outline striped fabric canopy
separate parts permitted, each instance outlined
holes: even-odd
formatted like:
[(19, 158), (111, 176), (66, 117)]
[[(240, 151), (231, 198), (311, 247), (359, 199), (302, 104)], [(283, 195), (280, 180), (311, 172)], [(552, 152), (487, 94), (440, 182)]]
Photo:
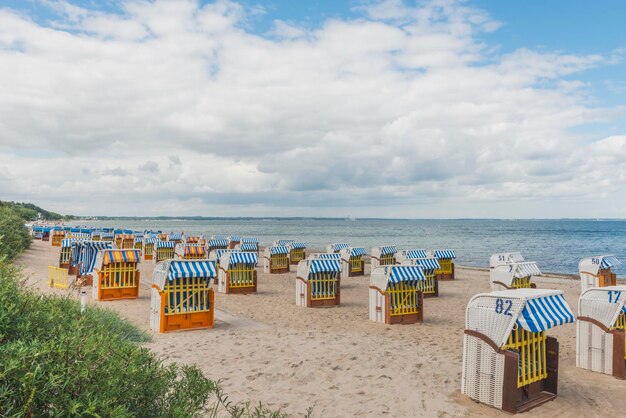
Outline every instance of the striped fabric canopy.
[(539, 276), (542, 274), (540, 270), (535, 262), (523, 262), (515, 264), (515, 270), (512, 277), (518, 278), (522, 278), (534, 276)]
[(48, 234), (51, 230), (51, 227), (45, 226), (47, 227), (43, 227), (43, 232), (48, 232)]
[(70, 227), (64, 226), (63, 229), (65, 231), (71, 231), (72, 228)]
[(101, 238), (110, 238), (114, 237), (114, 234), (110, 232), (103, 232), (100, 234)]
[(310, 262), (309, 272), (313, 274), (320, 272), (341, 272), (341, 265), (339, 260), (312, 259)]
[(562, 294), (557, 294), (527, 300), (522, 312), (518, 317), (517, 324), (526, 330), (532, 332), (539, 332), (544, 331), (558, 325), (562, 325), (568, 323), (574, 323), (575, 317)]
[(172, 280), (180, 278), (214, 278), (216, 275), (216, 270), (215, 263), (211, 261), (193, 261), (173, 260), (171, 262), (168, 274), (168, 280), (172, 281)]
[(358, 247), (353, 247), (352, 249), (351, 247), (350, 255), (351, 257), (355, 257), (362, 256), (366, 254), (366, 250), (364, 248)]
[(280, 239), (282, 240), (278, 240), (277, 243), (278, 246), (286, 246), (294, 242), (294, 240), (286, 239)]
[(229, 245), (229, 243), (227, 239), (219, 238), (221, 239), (210, 239), (209, 242), (209, 246), (212, 247), (219, 247), (223, 246), (225, 247)]
[(156, 248), (174, 248), (175, 246), (175, 242), (171, 241), (160, 241), (160, 240), (156, 242)]
[(80, 233), (80, 228), (72, 228), (69, 230), (73, 233)]
[(339, 254), (335, 253), (319, 253), (321, 254), (317, 254), (316, 258), (320, 259), (333, 260), (339, 260), (341, 259)]
[(67, 248), (71, 247), (73, 242), (77, 242), (83, 240), (79, 238), (64, 238), (61, 243), (61, 247), (66, 248)]
[(412, 249), (406, 251), (406, 256), (408, 259), (427, 258), (428, 258), (427, 251), (422, 249)]
[(241, 243), (240, 246), (240, 250), (243, 251), (258, 251), (258, 243)]
[(168, 236), (168, 238), (170, 241), (173, 240), (182, 240), (182, 234), (180, 233), (170, 233)]
[(103, 264), (106, 265), (114, 263), (119, 263), (123, 262), (128, 263), (136, 263), (140, 262), (140, 254), (139, 250), (125, 249), (113, 249), (109, 250), (105, 250), (103, 256)]
[(289, 248), (285, 246), (273, 246), (271, 247), (270, 248), (270, 252), (272, 255), (279, 254), (288, 254), (289, 252)]
[(454, 250), (449, 249), (445, 249), (443, 250), (435, 250), (434, 252), (434, 256), (439, 259), (455, 259), (456, 257)]
[(80, 263), (80, 274), (83, 275), (90, 273), (94, 270), (95, 265), (97, 257), (99, 251), (112, 248), (112, 242), (92, 241), (84, 241), (80, 243), (80, 251), (79, 258), (78, 262)]
[(239, 263), (248, 264), (257, 264), (258, 258), (256, 253), (252, 252), (232, 252), (230, 256), (230, 264), (241, 264)]
[(63, 236), (65, 235), (65, 231), (61, 230), (54, 229), (53, 232), (52, 230), (53, 235), (58, 236)]
[(394, 254), (398, 251), (396, 246), (384, 246), (382, 247), (381, 248), (381, 255), (385, 255)]
[(117, 229), (113, 230), (113, 233), (116, 234), (120, 234), (124, 233), (124, 230), (120, 229)]
[(80, 233), (89, 234), (91, 234), (93, 230), (89, 228), (82, 228), (84, 229), (80, 229)]
[(620, 265), (622, 264), (615, 256), (611, 255), (603, 256), (600, 266), (601, 269), (605, 269)]
[(187, 243), (198, 243), (200, 239), (200, 236), (187, 236), (185, 239)]
[(235, 251), (228, 249), (216, 249), (215, 252), (218, 262), (219, 260), (224, 253), (229, 252), (235, 252)]
[(41, 232), (43, 229), (43, 227), (39, 226), (34, 226), (33, 229), (33, 231)]
[(90, 234), (80, 233), (71, 233), (71, 237), (73, 238), (77, 238), (86, 240), (90, 238)]
[(137, 243), (142, 243), (143, 241), (143, 237), (135, 237), (134, 242)]
[(128, 234), (132, 234), (133, 232), (133, 230), (131, 229), (125, 229), (124, 228), (123, 233)]
[(195, 244), (190, 244), (185, 246), (184, 250), (184, 254), (187, 255), (201, 255), (205, 254), (206, 251), (204, 246)]
[(440, 267), (439, 263), (437, 259), (433, 257), (428, 257), (430, 258), (421, 258), (415, 259), (415, 265), (419, 266), (420, 267), (424, 270), (436, 270), (440, 268)]
[(243, 237), (240, 242), (243, 243), (257, 243), (257, 245), (259, 241), (258, 238), (250, 237)]
[(346, 243), (335, 243), (331, 245), (333, 245), (333, 249), (334, 251), (338, 251), (342, 249), (350, 247), (350, 245)]
[(306, 244), (302, 242), (293, 242), (289, 244), (289, 247), (292, 249), (304, 249), (306, 248)]
[(389, 281), (392, 283), (398, 283), (404, 281), (413, 281), (426, 280), (422, 270), (419, 266), (392, 266), (389, 275)]
[(159, 238), (153, 237), (152, 237), (145, 238), (144, 243), (145, 244), (153, 244), (159, 242), (161, 242)]
[(217, 235), (215, 234), (211, 236), (211, 239), (221, 239), (228, 240), (227, 236), (223, 235)]
[(230, 242), (240, 242), (240, 237), (238, 236), (233, 235), (229, 237), (228, 237)]

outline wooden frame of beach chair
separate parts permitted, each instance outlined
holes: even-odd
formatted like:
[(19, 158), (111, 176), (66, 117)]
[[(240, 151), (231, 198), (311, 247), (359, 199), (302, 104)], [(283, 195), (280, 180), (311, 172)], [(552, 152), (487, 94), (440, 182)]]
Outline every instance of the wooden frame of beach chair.
[(396, 246), (377, 246), (372, 248), (371, 253), (371, 268), (373, 269), (377, 267), (396, 264), (396, 258), (395, 256), (398, 251)]
[(370, 276), (369, 297), (369, 320), (390, 325), (397, 324), (412, 324), (422, 322), (424, 313), (423, 295), (419, 282), (425, 279), (422, 269), (418, 266), (383, 266), (373, 269)]
[(616, 278), (616, 274), (612, 272), (612, 268), (623, 264), (613, 255), (602, 255), (598, 256), (583, 258), (579, 263), (579, 273), (581, 281), (581, 293), (591, 288), (611, 286), (617, 285)]
[(50, 227), (43, 227), (41, 236), (41, 240), (44, 241), (50, 241), (51, 229)]
[(343, 277), (348, 277), (365, 276), (365, 265), (363, 257), (366, 253), (365, 249), (361, 247), (347, 247), (340, 249), (339, 253), (342, 261), (342, 273)]
[(143, 255), (143, 240), (144, 240), (143, 236), (139, 236), (135, 235), (133, 249), (139, 250), (140, 251), (140, 255)]
[(433, 257), (426, 257), (424, 258), (407, 258), (399, 265), (411, 265), (420, 267), (425, 278), (424, 280), (418, 282), (419, 290), (422, 291), (424, 298), (439, 297), (439, 283), (436, 272), (440, 267), (437, 259)]
[(295, 241), (288, 244), (287, 246), (289, 249), (289, 260), (291, 265), (297, 265), (302, 260), (306, 258), (306, 244), (302, 242), (295, 242)]
[(444, 281), (455, 280), (455, 266), (453, 261), (456, 257), (455, 251), (450, 249), (445, 249), (443, 250), (434, 250), (432, 254), (436, 258), (437, 258), (440, 265), (440, 269), (436, 271), (437, 277), (439, 281)]
[(576, 366), (582, 368), (609, 375), (621, 379), (626, 379), (626, 343), (625, 339), (626, 325), (626, 285), (593, 288), (587, 289), (580, 297), (578, 306), (577, 331), (577, 345)]
[[(219, 272), (220, 261), (221, 257), (224, 253), (231, 252), (236, 252), (240, 250), (228, 249), (216, 249), (208, 253), (208, 260), (213, 262), (215, 265), (216, 272)], [(218, 286), (218, 275), (216, 275), (214, 279), (214, 284)]]
[(474, 400), (511, 413), (524, 412), (556, 398), (558, 385), (559, 344), (555, 338), (546, 335), (546, 330), (558, 325), (575, 322), (575, 317), (560, 290), (532, 289), (513, 289), (475, 295), (467, 305), (465, 321), (462, 380), (462, 393)]
[(263, 269), (264, 273), (275, 274), (282, 274), (290, 271), (289, 248), (286, 246), (269, 246), (264, 249), (263, 262)]
[(51, 246), (56, 247), (60, 247), (63, 239), (64, 239), (65, 235), (65, 231), (56, 229), (51, 230), (51, 236), (50, 243), (51, 241)]
[[(78, 254), (76, 263), (72, 263), (77, 265), (76, 278), (77, 282), (82, 286), (93, 286), (93, 272), (96, 266), (96, 262), (100, 251), (110, 249), (115, 245), (111, 242), (107, 242), (86, 240), (78, 242), (75, 246)], [(72, 257), (74, 257), (74, 252)]]
[(146, 237), (143, 241), (143, 254), (144, 260), (153, 260), (154, 256), (154, 252), (155, 246), (157, 242), (160, 242), (160, 239), (156, 237)]
[(61, 246), (59, 258), (59, 268), (69, 269), (71, 264), (72, 248), (71, 243), (75, 241), (75, 239), (68, 238), (64, 238), (61, 243)]
[(165, 261), (165, 260), (174, 258), (175, 250), (175, 243), (171, 241), (157, 241), (153, 250), (153, 261), (157, 263), (161, 261)]
[(257, 292), (257, 273), (255, 268), (258, 261), (258, 255), (253, 252), (243, 252), (234, 251), (230, 252), (225, 252), (220, 258), (218, 274), (218, 292), (229, 294), (248, 294)]
[(200, 260), (208, 258), (208, 254), (205, 246), (201, 244), (187, 244), (181, 242), (175, 246), (175, 257), (180, 259), (191, 260)]
[(100, 301), (108, 301), (128, 299), (134, 299), (138, 298), (140, 278), (139, 264), (141, 257), (139, 251), (134, 249), (106, 249), (98, 252), (93, 272), (94, 276), (93, 285), (93, 298)]
[(521, 261), (498, 265), (490, 268), (490, 283), (492, 291), (497, 291), (510, 289), (529, 288), (536, 288), (536, 284), (532, 282), (533, 278), (542, 274), (536, 263), (537, 262)]
[(210, 285), (211, 279), (216, 277), (215, 263), (206, 260), (167, 260), (157, 264), (153, 273), (151, 290), (150, 327), (153, 331), (162, 333), (175, 331), (192, 330), (211, 328), (214, 326), (214, 292)]
[(310, 308), (335, 306), (339, 305), (341, 293), (340, 288), (341, 266), (341, 262), (339, 258), (329, 259), (324, 259), (316, 257), (312, 257), (298, 262), (295, 284), (296, 305)]

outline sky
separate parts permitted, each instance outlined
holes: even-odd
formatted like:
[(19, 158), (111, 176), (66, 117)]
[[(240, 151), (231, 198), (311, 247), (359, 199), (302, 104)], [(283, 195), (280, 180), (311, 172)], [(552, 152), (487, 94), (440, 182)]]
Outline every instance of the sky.
[(49, 210), (78, 215), (318, 216), (396, 218), (626, 218), (626, 28), (626, 2), (454, 0), (315, 1), (73, 0), (0, 0), (0, 199), (33, 202)]

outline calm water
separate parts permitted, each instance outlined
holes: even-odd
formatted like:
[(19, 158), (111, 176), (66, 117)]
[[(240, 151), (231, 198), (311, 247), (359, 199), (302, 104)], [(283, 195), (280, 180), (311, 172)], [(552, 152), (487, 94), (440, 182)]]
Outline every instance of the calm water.
[[(127, 228), (136, 230), (160, 229), (166, 232), (251, 236), (259, 238), (261, 245), (265, 245), (277, 239), (293, 239), (307, 243), (308, 247), (321, 249), (331, 242), (344, 242), (370, 250), (373, 245), (397, 245), (399, 249), (418, 248), (450, 248), (456, 250), (458, 264), (486, 267), (491, 253), (507, 251), (521, 251), (527, 260), (537, 261), (542, 270), (548, 272), (576, 273), (579, 258), (610, 252), (626, 263), (626, 221), (562, 220), (362, 220), (351, 221), (336, 219), (260, 219), (222, 219), (195, 221), (181, 220), (155, 221), (106, 221), (80, 222), (80, 225)], [(626, 268), (622, 267), (615, 272), (623, 276), (626, 272)]]

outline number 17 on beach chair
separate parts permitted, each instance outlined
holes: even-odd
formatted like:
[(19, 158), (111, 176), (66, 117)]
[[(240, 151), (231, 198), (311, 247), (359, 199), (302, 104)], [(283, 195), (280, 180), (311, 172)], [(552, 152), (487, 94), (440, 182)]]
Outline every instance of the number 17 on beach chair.
[(579, 314), (577, 324), (577, 366), (589, 370), (610, 375), (620, 379), (626, 379), (626, 343), (625, 339), (626, 325), (626, 285), (587, 289), (581, 296), (579, 302)]

